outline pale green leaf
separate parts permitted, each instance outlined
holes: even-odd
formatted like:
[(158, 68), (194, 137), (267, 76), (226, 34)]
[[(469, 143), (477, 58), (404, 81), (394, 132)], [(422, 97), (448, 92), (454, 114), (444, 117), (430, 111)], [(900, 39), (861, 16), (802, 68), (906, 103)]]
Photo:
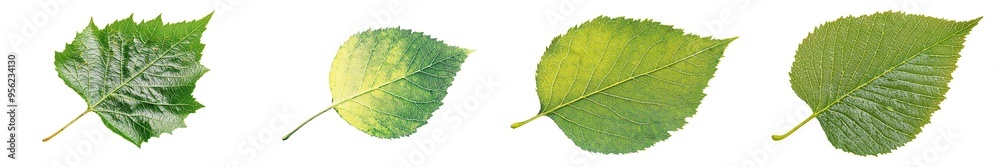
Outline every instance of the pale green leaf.
[(813, 118), (817, 117), (829, 140), (834, 147), (858, 155), (875, 155), (888, 153), (914, 139), (924, 125), (928, 123), (933, 112), (939, 110), (939, 105), (945, 98), (952, 72), (955, 68), (965, 37), (981, 18), (961, 22), (896, 12), (883, 12), (869, 15), (844, 17), (820, 26), (807, 36), (799, 46), (790, 74), (792, 87), (796, 94), (808, 104), (814, 112), (808, 119), (788, 133), (774, 136), (775, 141), (784, 138)]
[(568, 30), (566, 34), (556, 37), (547, 49), (538, 65), (536, 83), (541, 109), (537, 115), (526, 121), (513, 124), (514, 129), (541, 116), (549, 116), (576, 145), (587, 151), (602, 153), (632, 153), (649, 147), (670, 137), (670, 132), (677, 130), (687, 123), (685, 119), (694, 115), (701, 100), (705, 95), (702, 91), (713, 76), (724, 49), (734, 38), (719, 40), (687, 34), (681, 30), (649, 20), (637, 20), (620, 17), (616, 18), (601, 16)]
[[(374, 137), (391, 139), (407, 136), (416, 132), (417, 128), (427, 123), (433, 112), (441, 106), (447, 90), (463, 62), (471, 50), (448, 45), (423, 33), (397, 28), (387, 28), (365, 31), (351, 36), (340, 48), (333, 62), (329, 76), (330, 90), (333, 96), (333, 103), (330, 107), (338, 113), (343, 119), (356, 128)], [(284, 137), (285, 140), (299, 128)], [(325, 113), (329, 108), (315, 116)], [(303, 125), (312, 120), (314, 116), (308, 120)]]
[[(152, 137), (157, 137), (163, 133), (171, 133), (174, 129), (186, 127), (183, 121), (188, 115), (203, 107), (192, 95), (196, 82), (208, 69), (199, 63), (204, 45), (200, 40), (212, 13), (201, 19), (188, 22), (164, 24), (160, 17), (136, 24), (131, 17), (124, 20), (116, 21), (100, 29), (92, 22), (79, 33), (74, 41), (66, 45), (64, 51), (55, 53), (55, 64), (59, 77), (85, 100), (88, 106), (81, 116), (89, 112), (97, 113), (109, 129), (131, 142), (138, 147)], [(64, 128), (42, 141), (46, 141), (67, 127)], [(70, 124), (80, 118), (76, 117)]]

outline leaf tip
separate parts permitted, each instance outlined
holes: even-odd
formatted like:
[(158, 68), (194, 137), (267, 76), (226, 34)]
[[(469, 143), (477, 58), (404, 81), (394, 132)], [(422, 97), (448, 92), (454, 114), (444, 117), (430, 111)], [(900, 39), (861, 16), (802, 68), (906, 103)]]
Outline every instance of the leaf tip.
[(978, 18), (967, 21), (965, 22), (969, 22), (973, 24), (978, 24), (978, 22), (984, 17), (982, 16), (978, 17)]
[[(93, 17), (91, 17), (89, 22), (85, 29), (87, 28), (94, 28), (92, 29), (96, 30), (98, 29), (94, 21)], [(85, 31), (87, 30), (83, 30)]]
[(723, 39), (721, 40), (725, 43), (732, 43), (730, 42), (734, 41), (740, 37), (737, 36), (732, 37)]
[(200, 21), (202, 20), (206, 21), (210, 20), (214, 14), (215, 11), (214, 10), (207, 15), (198, 21)]

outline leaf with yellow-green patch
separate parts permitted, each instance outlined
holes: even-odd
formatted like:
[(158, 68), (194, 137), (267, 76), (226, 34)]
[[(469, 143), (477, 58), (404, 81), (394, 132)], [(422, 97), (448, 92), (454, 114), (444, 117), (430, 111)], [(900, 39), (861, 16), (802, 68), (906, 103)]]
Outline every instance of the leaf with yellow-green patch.
[(282, 139), (286, 140), (300, 128), (318, 116), (333, 108), (344, 120), (359, 130), (375, 137), (393, 139), (415, 134), (417, 128), (427, 123), (433, 112), (441, 106), (447, 90), (463, 62), (471, 50), (448, 45), (423, 33), (397, 28), (385, 28), (361, 32), (350, 37), (340, 48), (333, 62), (329, 76), (330, 90), (333, 96), (332, 105), (309, 119)]

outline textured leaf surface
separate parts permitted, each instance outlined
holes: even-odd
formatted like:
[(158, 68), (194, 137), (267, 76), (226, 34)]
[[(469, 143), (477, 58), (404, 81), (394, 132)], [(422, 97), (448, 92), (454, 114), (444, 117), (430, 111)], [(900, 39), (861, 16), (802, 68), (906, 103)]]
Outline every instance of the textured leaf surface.
[(537, 91), (541, 105), (539, 115), (524, 122), (514, 123), (514, 128), (543, 115), (552, 119), (575, 144), (585, 150), (600, 153), (630, 153), (645, 149), (669, 137), (669, 132), (680, 129), (686, 123), (685, 119), (692, 116), (705, 95), (702, 91), (716, 70), (716, 66), (725, 48), (734, 38), (719, 40), (687, 34), (681, 30), (649, 20), (634, 20), (621, 17), (615, 18), (602, 16), (570, 29), (566, 34), (556, 37), (546, 50), (538, 67), (536, 78)]
[(372, 136), (380, 138), (399, 138), (415, 133), (417, 128), (427, 123), (432, 113), (440, 107), (447, 90), (463, 62), (471, 50), (448, 45), (422, 33), (396, 28), (387, 28), (361, 32), (350, 37), (340, 48), (333, 62), (329, 76), (330, 90), (333, 96), (333, 107), (341, 117), (354, 127)]
[(208, 69), (199, 63), (204, 45), (199, 40), (211, 16), (211, 14), (201, 19), (189, 22), (164, 24), (160, 17), (136, 24), (131, 17), (111, 23), (101, 30), (92, 22), (82, 31), (78, 33), (74, 41), (66, 45), (63, 52), (55, 52), (55, 65), (60, 78), (83, 98), (88, 105), (87, 112), (97, 113), (108, 128), (139, 147), (150, 138), (186, 126), (183, 121), (188, 115), (203, 107), (191, 94), (195, 87), (195, 83)]
[(914, 139), (924, 125), (928, 123), (933, 112), (939, 109), (938, 104), (944, 100), (952, 72), (955, 68), (965, 37), (980, 19), (959, 22), (918, 15), (906, 14), (895, 12), (886, 12), (869, 15), (846, 17), (821, 25), (805, 38), (798, 48), (790, 75), (792, 87), (798, 96), (806, 102), (814, 111), (813, 117), (817, 117), (833, 147), (859, 155), (875, 155), (888, 153)]

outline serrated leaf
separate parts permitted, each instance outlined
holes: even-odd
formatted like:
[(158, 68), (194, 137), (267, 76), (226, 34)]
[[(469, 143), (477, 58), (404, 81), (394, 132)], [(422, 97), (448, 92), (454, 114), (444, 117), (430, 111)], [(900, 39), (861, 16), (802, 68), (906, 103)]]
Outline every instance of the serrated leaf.
[[(132, 17), (114, 22), (100, 29), (92, 22), (77, 34), (73, 42), (66, 45), (64, 51), (55, 53), (55, 65), (60, 78), (83, 98), (88, 105), (87, 110), (65, 126), (68, 126), (88, 112), (94, 112), (100, 116), (107, 128), (139, 147), (151, 137), (157, 137), (163, 133), (171, 133), (174, 129), (186, 127), (183, 121), (188, 115), (203, 107), (192, 95), (196, 82), (208, 69), (199, 63), (204, 45), (200, 40), (212, 13), (201, 19), (188, 22), (164, 24), (160, 17), (136, 24)], [(54, 134), (42, 141), (46, 141), (67, 127), (64, 127)]]
[(511, 128), (516, 128), (541, 116), (549, 116), (575, 144), (584, 150), (601, 153), (633, 153), (649, 147), (670, 137), (669, 132), (677, 130), (687, 123), (685, 119), (694, 115), (701, 100), (705, 95), (702, 91), (713, 74), (725, 48), (734, 38), (719, 40), (687, 34), (681, 30), (649, 20), (637, 20), (620, 17), (616, 18), (601, 16), (568, 30), (566, 34), (556, 37), (547, 49), (538, 65), (536, 84), (541, 106), (539, 114), (526, 121), (513, 124)]
[(329, 76), (330, 90), (333, 96), (333, 105), (305, 122), (282, 139), (286, 139), (297, 130), (317, 116), (324, 113), (332, 108), (346, 121), (356, 128), (374, 137), (390, 139), (404, 137), (415, 133), (417, 128), (427, 123), (432, 113), (442, 105), (441, 101), (464, 60), (473, 51), (448, 45), (443, 42), (422, 33), (398, 28), (386, 28), (361, 32), (350, 37), (340, 48), (333, 62)]
[(897, 12), (884, 12), (868, 15), (844, 17), (820, 26), (807, 36), (799, 46), (790, 74), (792, 88), (815, 112), (807, 119), (786, 134), (772, 136), (776, 140), (781, 140), (813, 118), (818, 118), (829, 140), (834, 147), (858, 155), (875, 155), (888, 153), (914, 139), (924, 125), (928, 123), (933, 112), (939, 110), (939, 105), (945, 98), (952, 72), (955, 68), (965, 37), (981, 18), (960, 22)]

